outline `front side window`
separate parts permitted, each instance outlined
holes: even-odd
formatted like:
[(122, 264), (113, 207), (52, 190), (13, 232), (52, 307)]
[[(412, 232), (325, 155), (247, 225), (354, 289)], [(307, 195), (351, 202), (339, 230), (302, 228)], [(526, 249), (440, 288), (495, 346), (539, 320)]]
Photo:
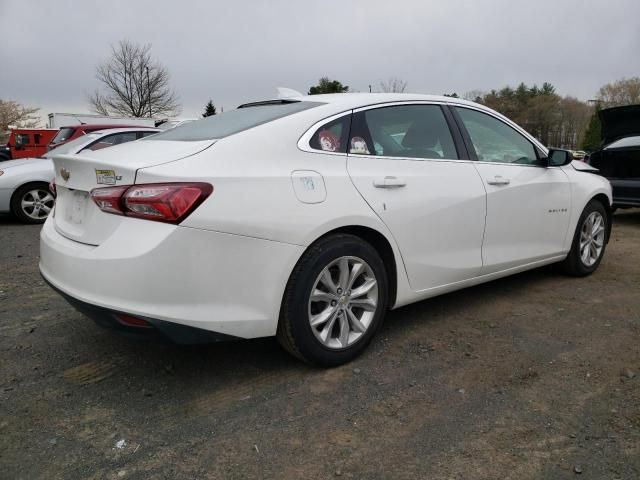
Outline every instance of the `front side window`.
[(29, 144), (29, 135), (27, 134), (17, 134), (16, 137), (16, 147), (19, 148), (23, 147)]
[(459, 159), (453, 139), (441, 107), (437, 105), (399, 105), (368, 110), (354, 114), (348, 150), (350, 154), (356, 154), (419, 159)]
[(310, 139), (309, 144), (311, 148), (328, 152), (342, 153), (346, 153), (347, 149), (349, 129), (350, 125), (351, 115), (347, 115), (320, 126)]
[(534, 145), (527, 139), (513, 128), (501, 121), (487, 114), (466, 108), (455, 107), (470, 137), (477, 156), (478, 160), (488, 162), (510, 163), (528, 165), (540, 165)]

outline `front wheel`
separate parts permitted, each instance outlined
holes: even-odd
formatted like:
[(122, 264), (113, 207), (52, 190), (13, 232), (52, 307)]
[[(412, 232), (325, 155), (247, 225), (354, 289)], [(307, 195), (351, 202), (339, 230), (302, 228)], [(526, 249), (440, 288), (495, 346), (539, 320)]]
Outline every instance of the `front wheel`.
[(339, 234), (321, 239), (307, 250), (294, 269), (286, 288), (279, 321), (277, 337), (281, 345), (295, 356), (309, 363), (327, 367), (343, 364), (358, 356), (367, 346), (382, 323), (388, 304), (388, 282), (385, 267), (378, 253), (370, 244), (353, 235)]
[(560, 264), (563, 271), (567, 274), (574, 276), (585, 276), (589, 275), (595, 271), (601, 262), (605, 249), (608, 238), (607, 237), (609, 230), (609, 217), (602, 203), (596, 200), (592, 200), (587, 205), (583, 211), (578, 222), (574, 236), (571, 249), (566, 259)]

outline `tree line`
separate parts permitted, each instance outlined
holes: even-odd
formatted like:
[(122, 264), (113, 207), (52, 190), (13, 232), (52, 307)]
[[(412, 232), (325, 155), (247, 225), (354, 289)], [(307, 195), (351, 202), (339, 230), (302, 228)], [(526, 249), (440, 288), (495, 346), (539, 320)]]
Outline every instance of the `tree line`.
[[(627, 79), (624, 78), (602, 86), (593, 100), (585, 102), (571, 96), (561, 96), (550, 82), (545, 82), (540, 86), (521, 83), (515, 87), (507, 86), (485, 92), (476, 90), (465, 93), (464, 98), (487, 106), (503, 114), (537, 137), (543, 144), (555, 147), (574, 149), (578, 148), (595, 149), (600, 143), (600, 125), (597, 115), (598, 109), (631, 104), (640, 104), (640, 76)], [(95, 112), (105, 115), (120, 115), (133, 117), (176, 116), (181, 110), (178, 96), (171, 87), (168, 69), (151, 56), (151, 45), (139, 45), (124, 39), (112, 47), (110, 58), (96, 67), (96, 78), (102, 86), (88, 97), (88, 102)], [(37, 109), (22, 106), (15, 102), (0, 100), (0, 131), (6, 131), (8, 125), (29, 126), (37, 124)], [(308, 88), (308, 95), (351, 92), (350, 87), (337, 80), (322, 76), (317, 84)], [(405, 92), (408, 82), (396, 77), (392, 77), (385, 81), (379, 82), (377, 91), (388, 92)], [(210, 99), (205, 106), (202, 118), (219, 113)], [(457, 92), (445, 95), (458, 97)], [(369, 92), (374, 89), (369, 85)]]

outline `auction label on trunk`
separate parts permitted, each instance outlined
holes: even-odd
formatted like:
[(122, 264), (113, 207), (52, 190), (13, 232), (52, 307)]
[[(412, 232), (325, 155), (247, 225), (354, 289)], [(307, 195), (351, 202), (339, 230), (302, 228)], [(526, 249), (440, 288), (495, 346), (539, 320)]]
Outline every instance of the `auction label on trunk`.
[(116, 185), (116, 176), (114, 170), (103, 170), (95, 169), (96, 175), (96, 179), (98, 184), (112, 185)]

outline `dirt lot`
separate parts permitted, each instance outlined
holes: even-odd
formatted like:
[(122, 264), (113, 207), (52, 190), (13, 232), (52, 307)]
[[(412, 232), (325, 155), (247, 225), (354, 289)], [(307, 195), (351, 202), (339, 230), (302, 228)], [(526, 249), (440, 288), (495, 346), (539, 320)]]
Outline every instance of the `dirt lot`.
[(589, 278), (572, 280), (545, 268), (410, 306), (391, 313), (380, 335), (363, 356), (350, 365), (324, 371), (306, 367), (283, 353), (273, 339), (191, 347), (142, 343), (118, 337), (99, 328), (71, 308), (41, 280), (37, 271), (39, 227), (19, 225), (6, 217), (0, 218), (0, 477), (9, 479), (212, 478), (509, 479), (640, 479), (640, 210), (617, 213), (611, 242), (599, 271)]

